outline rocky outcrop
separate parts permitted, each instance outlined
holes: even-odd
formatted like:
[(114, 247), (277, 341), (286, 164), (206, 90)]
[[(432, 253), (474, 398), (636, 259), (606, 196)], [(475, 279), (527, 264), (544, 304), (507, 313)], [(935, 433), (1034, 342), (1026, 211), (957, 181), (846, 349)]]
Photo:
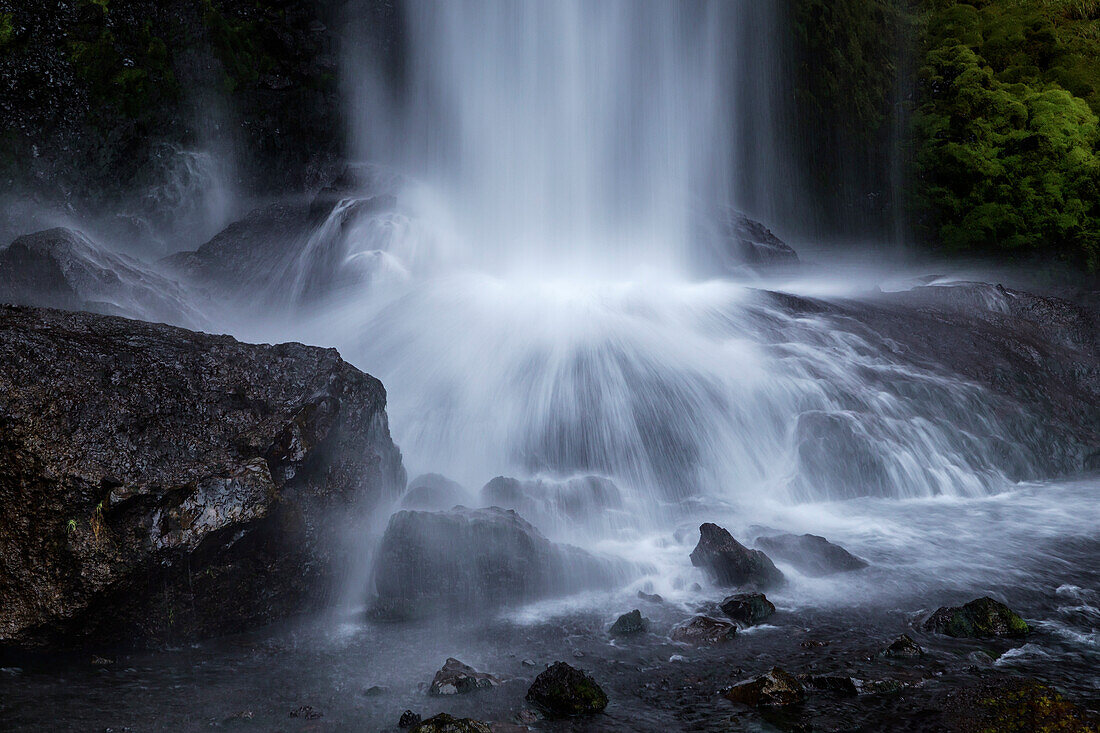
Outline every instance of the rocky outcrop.
[(801, 702), (805, 695), (803, 685), (793, 676), (776, 666), (768, 672), (754, 679), (739, 683), (725, 692), (724, 696), (731, 701), (754, 707), (769, 706), (783, 706)]
[(709, 274), (719, 273), (724, 274), (741, 270), (761, 270), (782, 266), (794, 266), (800, 262), (797, 253), (760, 222), (731, 207), (720, 207), (699, 216), (699, 229), (695, 257), (699, 267)]
[(810, 534), (796, 535), (790, 534), (757, 537), (755, 544), (771, 556), (792, 565), (804, 574), (817, 577), (862, 569), (868, 566), (866, 562), (850, 553), (843, 548), (830, 542), (823, 537)]
[(248, 345), (227, 337), (91, 314), (3, 306), (0, 315), (0, 479), (0, 646), (67, 647), (186, 639), (237, 631), (323, 605), (343, 559), (333, 543), (337, 521), (393, 498), (405, 481), (400, 456), (388, 433), (383, 385), (342, 361), (336, 351), (297, 345)]
[(609, 701), (607, 695), (591, 676), (563, 662), (556, 662), (537, 676), (527, 693), (526, 699), (551, 717), (565, 717), (600, 713), (605, 709)]
[(925, 631), (940, 633), (955, 637), (972, 638), (985, 638), (998, 636), (1021, 637), (1029, 633), (1029, 627), (1024, 620), (1005, 605), (989, 597), (983, 597), (969, 602), (960, 607), (941, 607), (924, 622), (923, 627)]
[(428, 511), (448, 509), (468, 502), (470, 495), (462, 485), (439, 474), (423, 474), (411, 480), (401, 500), (402, 508)]
[(713, 523), (705, 523), (700, 526), (700, 540), (690, 556), (693, 566), (704, 568), (717, 584), (723, 586), (734, 586), (753, 585), (761, 589), (775, 587), (783, 582), (783, 576), (766, 554), (758, 550), (750, 550), (739, 543), (727, 530)]
[(499, 684), (499, 680), (491, 674), (479, 672), (471, 667), (454, 658), (448, 658), (443, 666), (435, 675), (429, 687), (429, 695), (440, 696), (469, 693), (479, 689), (490, 688)]
[(0, 303), (84, 311), (190, 326), (201, 326), (206, 321), (188, 304), (189, 296), (179, 284), (159, 274), (147, 265), (124, 255), (110, 252), (98, 246), (82, 233), (67, 228), (54, 228), (19, 237), (0, 251)]
[(375, 614), (385, 617), (423, 617), (446, 611), (481, 611), (592, 587), (607, 587), (614, 582), (613, 568), (576, 547), (552, 543), (514, 511), (492, 507), (480, 509), (457, 508), (445, 512), (399, 511), (391, 517), (375, 559), (374, 582), (377, 595)]
[(774, 605), (761, 593), (741, 593), (726, 597), (720, 604), (721, 611), (738, 624), (745, 627), (761, 624), (772, 616), (776, 610)]

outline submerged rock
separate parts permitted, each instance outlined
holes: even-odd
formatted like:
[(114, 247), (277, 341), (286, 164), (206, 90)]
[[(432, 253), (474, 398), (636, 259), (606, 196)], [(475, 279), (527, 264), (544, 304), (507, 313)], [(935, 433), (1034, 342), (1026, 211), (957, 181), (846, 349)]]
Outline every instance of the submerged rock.
[(785, 578), (764, 552), (743, 547), (726, 529), (712, 523), (705, 523), (700, 526), (700, 540), (690, 556), (693, 566), (704, 568), (719, 585), (730, 586), (755, 585), (762, 589), (774, 587), (782, 583)]
[(774, 667), (768, 672), (754, 679), (739, 683), (725, 692), (724, 696), (731, 701), (754, 707), (769, 706), (783, 706), (801, 702), (805, 695), (803, 686), (796, 678), (778, 667)]
[(551, 543), (540, 532), (513, 511), (492, 507), (474, 510), (458, 507), (448, 512), (400, 511), (392, 516), (381, 543), (373, 569), (378, 609), (396, 608), (404, 615), (425, 616), (448, 610), (484, 610), (589, 587), (605, 587), (613, 583), (612, 567), (576, 547)]
[(1030, 630), (1025, 621), (1005, 605), (989, 597), (982, 597), (959, 607), (941, 607), (930, 616), (923, 624), (923, 630), (964, 638), (985, 638), (997, 636), (1019, 637), (1026, 635)]
[(621, 636), (645, 633), (649, 627), (649, 622), (641, 614), (640, 610), (636, 609), (628, 613), (621, 615), (610, 628), (611, 635), (616, 636)]
[(741, 593), (726, 597), (720, 604), (721, 611), (734, 621), (743, 626), (753, 626), (763, 622), (775, 613), (775, 606), (761, 593)]
[(879, 653), (883, 656), (894, 658), (916, 658), (924, 656), (924, 651), (912, 638), (905, 634), (898, 637)]
[(674, 626), (669, 635), (673, 641), (691, 644), (699, 646), (711, 646), (727, 642), (734, 638), (737, 630), (736, 626), (730, 623), (704, 615), (697, 615), (691, 619)]
[(343, 559), (333, 539), (353, 504), (365, 510), (394, 498), (404, 479), (400, 456), (388, 433), (383, 385), (344, 362), (335, 351), (292, 344), (254, 345), (171, 327), (98, 315), (0, 306), (0, 492), (5, 518), (0, 524), (0, 646), (55, 648), (189, 639), (244, 630), (323, 605)]
[(791, 534), (781, 534), (773, 536), (763, 536), (756, 539), (755, 544), (775, 558), (789, 563), (805, 574), (813, 576), (823, 576), (862, 569), (868, 566), (866, 562), (850, 553), (842, 547), (830, 542), (823, 537), (810, 534), (797, 535)]
[(854, 680), (848, 676), (802, 674), (797, 678), (805, 690), (842, 697), (852, 697), (858, 695), (858, 689)]
[(468, 693), (478, 689), (490, 688), (499, 684), (499, 680), (490, 674), (480, 672), (454, 658), (448, 658), (443, 666), (435, 675), (429, 688), (429, 694), (439, 696)]
[(581, 671), (563, 662), (557, 662), (537, 676), (526, 695), (526, 699), (552, 717), (565, 717), (579, 715), (601, 713), (609, 702), (606, 694), (593, 678)]
[(411, 733), (491, 733), (490, 726), (480, 721), (469, 718), (458, 719), (446, 713), (441, 713), (416, 724), (411, 729)]

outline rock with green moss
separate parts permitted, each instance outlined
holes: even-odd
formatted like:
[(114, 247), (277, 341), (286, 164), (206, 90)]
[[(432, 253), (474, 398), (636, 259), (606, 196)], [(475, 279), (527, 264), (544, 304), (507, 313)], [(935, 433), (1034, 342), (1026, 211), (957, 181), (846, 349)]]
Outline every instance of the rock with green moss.
[(421, 722), (411, 729), (411, 733), (490, 733), (491, 729), (486, 723), (470, 718), (456, 718), (446, 713), (441, 713)]
[(1029, 633), (1029, 627), (1024, 620), (1005, 605), (989, 597), (982, 597), (959, 607), (941, 607), (926, 620), (923, 625), (924, 630), (961, 638), (985, 638), (1001, 636), (1012, 637), (1021, 637)]
[(563, 662), (557, 662), (538, 675), (527, 692), (526, 699), (542, 710), (550, 717), (565, 717), (601, 713), (609, 703), (607, 695), (591, 676)]
[(945, 711), (945, 729), (967, 733), (994, 731), (998, 733), (1093, 733), (1100, 729), (1097, 718), (1082, 707), (1066, 699), (1054, 689), (1034, 679), (1007, 677), (983, 681), (958, 691), (951, 697)]

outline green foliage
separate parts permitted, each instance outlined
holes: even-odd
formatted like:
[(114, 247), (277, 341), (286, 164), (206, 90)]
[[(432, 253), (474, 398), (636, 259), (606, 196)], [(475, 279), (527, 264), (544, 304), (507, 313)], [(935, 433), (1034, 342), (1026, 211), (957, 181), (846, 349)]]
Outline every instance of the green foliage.
[(204, 14), (204, 24), (210, 37), (215, 54), (224, 67), (226, 90), (231, 93), (243, 87), (255, 84), (263, 74), (269, 73), (276, 66), (274, 56), (264, 47), (265, 29), (259, 22), (225, 17), (210, 0), (203, 0)]
[(14, 35), (14, 19), (12, 13), (0, 13), (0, 50), (4, 49), (12, 42)]
[(1100, 49), (1077, 17), (1093, 12), (1088, 2), (1023, 3), (1014, 0), (956, 3), (935, 0), (927, 3), (922, 39), (923, 57), (919, 72), (919, 105), (914, 120), (916, 181), (914, 202), (921, 222), (935, 239), (948, 248), (1022, 253), (1048, 252), (1095, 270), (1100, 264), (1100, 87)]

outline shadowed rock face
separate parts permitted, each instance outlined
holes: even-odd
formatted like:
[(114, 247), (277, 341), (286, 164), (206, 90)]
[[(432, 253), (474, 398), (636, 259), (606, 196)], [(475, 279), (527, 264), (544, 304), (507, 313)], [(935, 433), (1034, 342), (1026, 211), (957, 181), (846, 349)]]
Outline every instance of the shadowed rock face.
[(712, 523), (705, 523), (700, 526), (700, 540), (690, 557), (693, 566), (704, 568), (717, 584), (723, 586), (738, 586), (751, 585), (764, 589), (780, 585), (785, 578), (764, 552), (743, 547), (726, 529)]
[(399, 453), (389, 437), (383, 385), (342, 361), (336, 351), (289, 344), (275, 346), (242, 344), (231, 338), (103, 316), (4, 306), (0, 315), (0, 487), (0, 646), (67, 647), (188, 639), (245, 629), (324, 604), (340, 559), (331, 519), (394, 497), (405, 481)]
[(799, 535), (787, 534), (756, 538), (756, 545), (774, 557), (791, 564), (802, 572), (812, 576), (824, 576), (842, 572), (854, 571), (867, 567), (867, 563), (838, 545), (831, 543), (823, 537), (810, 534)]

